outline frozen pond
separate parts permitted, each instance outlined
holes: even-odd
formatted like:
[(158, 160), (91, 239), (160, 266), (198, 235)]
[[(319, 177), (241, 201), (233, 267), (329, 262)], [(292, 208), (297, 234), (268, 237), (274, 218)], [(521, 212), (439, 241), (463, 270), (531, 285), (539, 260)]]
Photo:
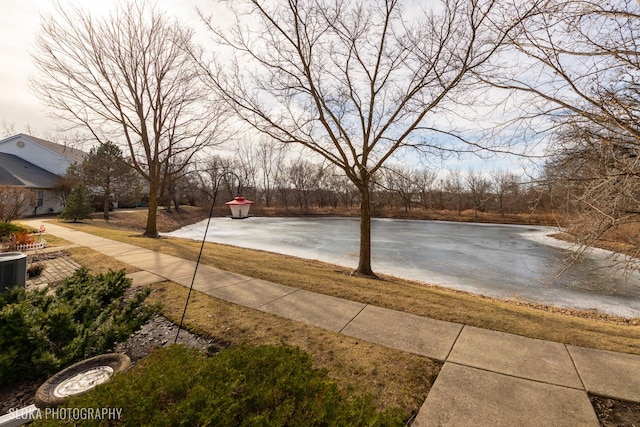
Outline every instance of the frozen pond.
[[(545, 227), (478, 224), (431, 221), (376, 219), (372, 223), (373, 268), (375, 272), (431, 283), (499, 298), (516, 298), (520, 300), (583, 309), (596, 309), (602, 312), (629, 317), (640, 317), (640, 279), (635, 275), (625, 279), (620, 269), (607, 268), (609, 261), (598, 251), (577, 263), (567, 265), (568, 252), (559, 241), (545, 236), (556, 230)], [(359, 221), (355, 218), (277, 218), (255, 217), (240, 221), (223, 218), (212, 218), (207, 240), (237, 246), (264, 250), (324, 261), (352, 268), (356, 267), (359, 248)], [(176, 237), (202, 239), (207, 220), (167, 234)]]

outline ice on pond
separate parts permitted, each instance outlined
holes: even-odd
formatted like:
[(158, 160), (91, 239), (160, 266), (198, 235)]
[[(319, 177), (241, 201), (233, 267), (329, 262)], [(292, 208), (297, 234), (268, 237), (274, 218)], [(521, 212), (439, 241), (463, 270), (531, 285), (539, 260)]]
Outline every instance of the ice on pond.
[[(605, 255), (595, 252), (573, 263), (568, 263), (571, 253), (566, 244), (546, 236), (558, 230), (548, 227), (385, 219), (374, 219), (372, 223), (372, 263), (375, 272), (431, 283), (499, 298), (517, 298), (524, 301), (583, 309), (596, 309), (602, 312), (628, 317), (640, 317), (640, 278), (635, 273), (626, 278), (620, 268), (611, 268)], [(209, 241), (315, 259), (353, 268), (357, 265), (359, 248), (359, 220), (355, 218), (276, 218), (255, 217), (240, 221), (223, 218), (212, 218), (207, 237)], [(170, 236), (202, 240), (207, 220), (166, 234)]]

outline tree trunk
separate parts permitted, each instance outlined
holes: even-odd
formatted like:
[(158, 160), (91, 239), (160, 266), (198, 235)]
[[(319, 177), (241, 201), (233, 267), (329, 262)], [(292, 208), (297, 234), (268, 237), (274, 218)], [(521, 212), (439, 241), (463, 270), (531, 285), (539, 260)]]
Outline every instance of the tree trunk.
[(149, 200), (149, 204), (148, 211), (146, 229), (142, 236), (154, 238), (160, 237), (157, 230), (157, 217), (158, 199), (157, 195), (158, 191), (157, 185), (150, 185)]
[(360, 242), (359, 263), (356, 272), (363, 275), (376, 277), (371, 267), (371, 207), (369, 186), (367, 182), (359, 186), (361, 203), (360, 212)]
[(110, 200), (109, 196), (105, 196), (103, 199), (103, 216), (104, 220), (108, 221), (110, 219), (109, 208)]

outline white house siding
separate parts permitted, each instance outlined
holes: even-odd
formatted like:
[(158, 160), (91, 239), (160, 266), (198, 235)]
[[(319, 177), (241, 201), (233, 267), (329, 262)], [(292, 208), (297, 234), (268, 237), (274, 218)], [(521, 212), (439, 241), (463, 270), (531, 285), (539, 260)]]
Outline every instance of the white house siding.
[(64, 207), (61, 201), (59, 196), (54, 192), (50, 190), (43, 190), (43, 202), (42, 206), (38, 207), (36, 214), (61, 213)]
[[(61, 213), (64, 207), (61, 201), (59, 196), (53, 191), (49, 190), (42, 190), (32, 189), (37, 195), (39, 190), (43, 192), (42, 205), (37, 208), (36, 215), (51, 214), (56, 214)], [(22, 212), (21, 217), (30, 216), (34, 215), (34, 210), (33, 206), (27, 208)]]

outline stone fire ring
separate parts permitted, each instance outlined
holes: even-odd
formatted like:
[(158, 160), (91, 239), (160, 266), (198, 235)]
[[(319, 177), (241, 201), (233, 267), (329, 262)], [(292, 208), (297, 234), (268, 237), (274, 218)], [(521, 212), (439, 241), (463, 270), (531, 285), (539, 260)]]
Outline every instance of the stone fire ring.
[(131, 364), (131, 360), (125, 354), (115, 353), (110, 353), (89, 358), (70, 366), (54, 375), (39, 387), (34, 398), (36, 407), (41, 408), (58, 406), (64, 403), (69, 397), (83, 394), (89, 391), (96, 386), (110, 380), (114, 373), (125, 371)]

